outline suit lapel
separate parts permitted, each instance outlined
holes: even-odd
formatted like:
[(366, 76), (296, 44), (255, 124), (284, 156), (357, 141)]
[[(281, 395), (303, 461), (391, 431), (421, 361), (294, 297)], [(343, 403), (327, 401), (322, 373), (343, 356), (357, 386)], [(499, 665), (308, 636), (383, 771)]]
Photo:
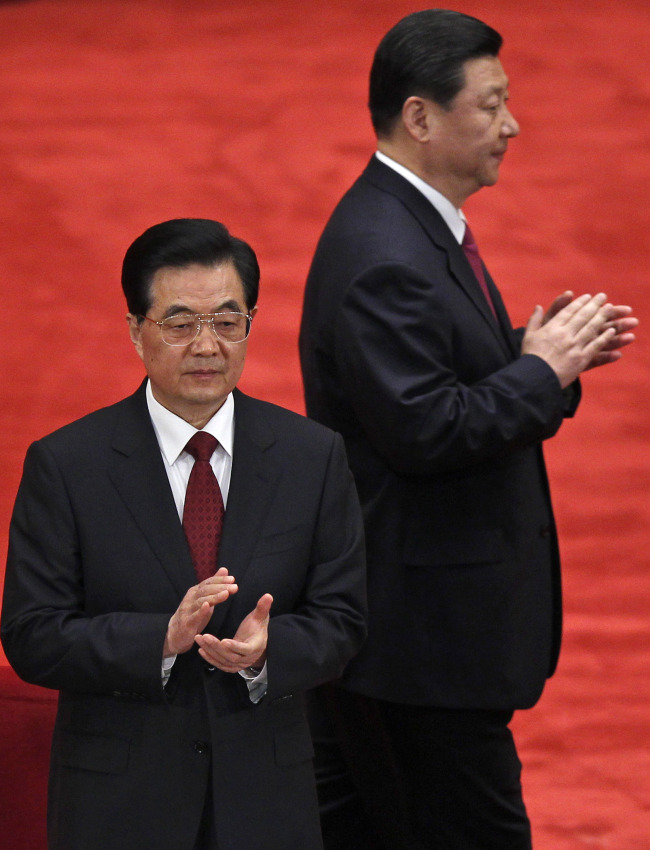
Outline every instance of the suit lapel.
[(484, 265), (485, 276), (488, 288), (489, 289), (506, 345), (511, 357), (515, 360), (520, 354), (520, 346), (515, 334), (508, 314), (504, 303), (499, 291), (489, 273)]
[(189, 551), (178, 515), (156, 437), (148, 412), (143, 384), (136, 394), (127, 400), (117, 423), (112, 443), (115, 459), (114, 466), (110, 474), (113, 483), (178, 594), (182, 597), (196, 579)]
[[(276, 439), (259, 403), (235, 389), (235, 430), (232, 471), (219, 555), (219, 563), (227, 568), (239, 584), (243, 581), (262, 528), (275, 494), (282, 471), (272, 457), (271, 449)], [(231, 606), (225, 604), (216, 608), (211, 623), (211, 630), (217, 632)]]
[(422, 193), (395, 171), (379, 161), (373, 156), (363, 175), (378, 188), (392, 194), (400, 200), (417, 220), (430, 240), (447, 254), (450, 275), (462, 289), (483, 318), (487, 328), (509, 359), (513, 356), (512, 344), (508, 341), (512, 332), (510, 322), (501, 298), (492, 280), (486, 272), (486, 277), (499, 319), (497, 324), (468, 260), (441, 215)]

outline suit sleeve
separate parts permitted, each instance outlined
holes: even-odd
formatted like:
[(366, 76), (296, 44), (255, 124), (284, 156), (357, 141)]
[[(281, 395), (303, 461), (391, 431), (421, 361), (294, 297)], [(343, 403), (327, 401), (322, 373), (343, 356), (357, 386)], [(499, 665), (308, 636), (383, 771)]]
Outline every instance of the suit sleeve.
[(527, 354), (509, 363), (505, 358), (495, 359), (494, 346), (481, 348), (482, 338), (465, 330), (442, 286), (437, 286), (420, 272), (403, 264), (388, 263), (370, 268), (354, 280), (346, 292), (335, 326), (335, 348), (338, 370), (355, 413), (374, 448), (397, 474), (427, 474), (470, 466), (552, 436), (560, 426), (564, 413), (564, 398), (555, 373), (541, 358)]
[[(580, 379), (576, 378), (569, 386), (562, 390), (564, 403), (563, 412), (564, 418), (572, 418), (575, 414), (581, 399), (582, 389)], [(514, 329), (514, 334), (520, 349), (526, 328), (522, 327)]]
[(324, 479), (311, 550), (308, 576), (304, 586), (301, 602), (293, 612), (270, 618), (268, 656), (268, 687), (267, 698), (271, 699), (298, 691), (303, 691), (340, 676), (346, 664), (358, 651), (366, 635), (367, 600), (366, 594), (365, 551), (362, 517), (356, 490), (348, 465), (342, 439), (335, 434)]
[(126, 611), (90, 615), (86, 609), (84, 591), (83, 550), (64, 478), (52, 453), (41, 442), (32, 444), (28, 452), (11, 522), (2, 616), (2, 641), (7, 657), (19, 676), (29, 682), (47, 687), (92, 693), (124, 693), (156, 700), (164, 700), (160, 671), (163, 643), (170, 614)]

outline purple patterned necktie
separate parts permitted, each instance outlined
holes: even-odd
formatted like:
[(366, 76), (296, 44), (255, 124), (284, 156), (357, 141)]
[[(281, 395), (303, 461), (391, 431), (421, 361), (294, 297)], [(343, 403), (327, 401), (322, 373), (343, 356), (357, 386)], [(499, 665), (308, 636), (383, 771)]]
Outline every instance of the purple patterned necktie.
[(187, 486), (183, 516), (183, 526), (190, 550), (198, 581), (201, 581), (213, 575), (217, 569), (217, 559), (224, 514), (224, 505), (218, 482), (210, 464), (210, 459), (218, 443), (217, 439), (208, 433), (199, 431), (187, 443), (184, 449), (196, 459)]
[(474, 272), (474, 274), (483, 292), (494, 317), (498, 320), (494, 305), (488, 289), (478, 248), (471, 231), (467, 223), (462, 243), (463, 250)]

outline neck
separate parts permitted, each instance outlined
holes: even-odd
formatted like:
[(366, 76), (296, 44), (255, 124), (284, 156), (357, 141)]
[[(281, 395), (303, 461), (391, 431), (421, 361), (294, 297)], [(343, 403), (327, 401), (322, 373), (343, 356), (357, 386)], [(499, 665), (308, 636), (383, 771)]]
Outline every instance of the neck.
[(408, 145), (396, 143), (387, 139), (382, 139), (377, 141), (377, 149), (383, 154), (409, 170), (449, 200), (456, 209), (461, 209), (471, 192), (462, 192), (447, 175), (438, 173), (429, 166), (426, 166), (420, 154), (420, 147), (414, 148)]

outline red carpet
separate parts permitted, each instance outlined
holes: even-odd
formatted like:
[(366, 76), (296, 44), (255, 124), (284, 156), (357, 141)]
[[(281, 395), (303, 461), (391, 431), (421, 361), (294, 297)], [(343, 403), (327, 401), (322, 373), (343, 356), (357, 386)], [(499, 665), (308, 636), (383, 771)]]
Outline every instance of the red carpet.
[[(128, 340), (119, 283), (120, 260), (128, 243), (149, 224), (174, 216), (205, 216), (220, 219), (257, 248), (262, 268), (262, 295), (242, 388), (298, 410), (303, 409), (296, 349), (301, 293), (313, 246), (330, 210), (374, 149), (365, 107), (367, 75), (374, 46), (398, 17), (429, 4), (402, 0), (311, 0), (240, 0), (236, 3), (201, 0), (36, 0), (0, 3), (0, 209), (0, 260), (6, 317), (1, 355), (4, 384), (0, 554), (4, 562), (6, 530), (26, 447), (35, 437), (133, 390), (142, 372)], [(537, 850), (641, 850), (650, 846), (650, 644), (648, 567), (650, 470), (647, 207), (650, 181), (649, 108), (650, 9), (646, 0), (550, 0), (542, 5), (513, 0), (472, 0), (448, 5), (486, 19), (505, 35), (504, 65), (512, 80), (511, 103), (523, 131), (510, 147), (499, 186), (474, 197), (466, 207), (482, 251), (518, 323), (561, 290), (606, 291), (619, 303), (632, 303), (643, 322), (639, 341), (618, 365), (586, 375), (584, 403), (548, 449), (565, 568), (566, 634), (560, 668), (539, 705), (515, 720)], [(43, 845), (44, 778), (51, 694), (23, 690), (6, 669), (0, 674), (0, 812), (5, 846), (33, 850)]]

